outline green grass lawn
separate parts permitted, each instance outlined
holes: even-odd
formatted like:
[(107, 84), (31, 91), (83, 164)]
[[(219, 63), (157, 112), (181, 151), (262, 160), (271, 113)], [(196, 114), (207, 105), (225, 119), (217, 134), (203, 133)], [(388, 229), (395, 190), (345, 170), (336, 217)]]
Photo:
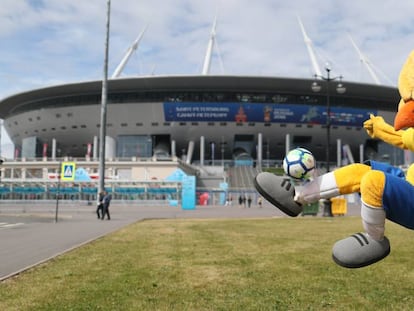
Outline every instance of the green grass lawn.
[(382, 262), (360, 269), (346, 269), (338, 266), (331, 260), (331, 248), (335, 241), (361, 230), (360, 217), (343, 217), (329, 218), (299, 217), (287, 218), (231, 220), (151, 220), (140, 222), (57, 258), (47, 263), (0, 283), (0, 310), (216, 310), (412, 310), (414, 306), (414, 232), (400, 227), (392, 223), (387, 223), (387, 235), (391, 241), (392, 253)]

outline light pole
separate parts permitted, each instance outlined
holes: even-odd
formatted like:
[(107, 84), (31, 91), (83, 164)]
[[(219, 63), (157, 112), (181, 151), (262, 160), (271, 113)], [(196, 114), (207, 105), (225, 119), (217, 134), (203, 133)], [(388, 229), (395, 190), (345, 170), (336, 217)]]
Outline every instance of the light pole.
[[(331, 68), (328, 62), (325, 67), (326, 76), (319, 75), (315, 75), (315, 80), (312, 84), (311, 88), (313, 92), (319, 92), (322, 88), (316, 80), (316, 78), (319, 78), (326, 82), (325, 84), (326, 86), (326, 171), (329, 172), (330, 170), (330, 140), (331, 118), (330, 95), (330, 82), (335, 80), (339, 80), (339, 83), (337, 84), (336, 91), (339, 95), (345, 93), (346, 89), (341, 82), (342, 80), (342, 76), (330, 77)], [(328, 198), (324, 203), (324, 216), (332, 216), (331, 206), (331, 202)]]
[(105, 147), (106, 131), (106, 127), (107, 99), (107, 91), (108, 69), (108, 58), (109, 42), (110, 20), (110, 11), (111, 1), (107, 0), (107, 10), (106, 29), (105, 46), (104, 69), (104, 75), (102, 85), (101, 111), (100, 118), (100, 131), (99, 154), (99, 184), (97, 196), (97, 200), (99, 200), (99, 193), (105, 190), (105, 185)]

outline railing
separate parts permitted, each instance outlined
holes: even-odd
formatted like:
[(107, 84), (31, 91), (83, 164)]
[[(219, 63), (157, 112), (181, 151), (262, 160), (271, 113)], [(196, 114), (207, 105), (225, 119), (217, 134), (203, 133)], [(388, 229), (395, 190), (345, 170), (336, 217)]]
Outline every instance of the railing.
[[(37, 182), (7, 183), (3, 182), (0, 188), (0, 200), (55, 200), (58, 198), (64, 200), (76, 200), (95, 201), (97, 197), (98, 188), (95, 183), (82, 183), (78, 184), (68, 183), (62, 183), (46, 181), (35, 181)], [(140, 182), (134, 181), (128, 182), (125, 181), (121, 182), (114, 182), (106, 184), (105, 189), (107, 192), (111, 193), (114, 200), (177, 200), (181, 198), (181, 183), (175, 182)]]

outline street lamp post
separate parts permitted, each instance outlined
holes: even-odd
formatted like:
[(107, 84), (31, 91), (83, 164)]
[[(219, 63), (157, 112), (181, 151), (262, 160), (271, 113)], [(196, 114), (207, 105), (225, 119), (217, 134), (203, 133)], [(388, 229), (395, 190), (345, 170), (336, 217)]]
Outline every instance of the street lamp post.
[(100, 118), (100, 131), (99, 154), (99, 165), (98, 169), (99, 177), (99, 184), (97, 196), (97, 202), (99, 199), (99, 195), (105, 188), (105, 147), (106, 132), (107, 108), (107, 95), (108, 73), (108, 60), (109, 42), (110, 22), (111, 0), (107, 0), (107, 9), (106, 30), (105, 45), (103, 78), (102, 85), (101, 107)]
[[(341, 82), (342, 80), (342, 76), (332, 77), (330, 76), (331, 70), (330, 65), (326, 64), (325, 68), (326, 72), (326, 76), (315, 75), (315, 81), (313, 82), (311, 87), (313, 92), (319, 92), (322, 87), (317, 83), (316, 78), (320, 78), (326, 82), (326, 171), (329, 172), (330, 170), (330, 140), (331, 118), (330, 95), (330, 82), (335, 80), (339, 80), (339, 83), (337, 84), (336, 91), (339, 95), (345, 93), (346, 89)], [(331, 201), (328, 199), (324, 201), (324, 216), (332, 216)]]

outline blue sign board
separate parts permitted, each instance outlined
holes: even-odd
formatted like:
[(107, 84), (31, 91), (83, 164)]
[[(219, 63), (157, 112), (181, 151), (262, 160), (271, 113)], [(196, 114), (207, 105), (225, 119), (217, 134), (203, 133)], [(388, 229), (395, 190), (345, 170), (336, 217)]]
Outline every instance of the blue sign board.
[[(164, 102), (164, 115), (165, 121), (194, 122), (253, 122), (276, 123), (294, 123), (317, 124), (326, 124), (327, 111), (325, 106), (321, 106), (269, 103), (237, 103), (233, 102), (219, 103), (213, 103), (205, 102), (201, 103), (193, 102)], [(376, 110), (342, 107), (330, 107), (330, 113), (331, 125), (344, 126), (354, 126), (361, 127), (364, 121), (368, 119), (370, 114), (377, 114)]]
[(195, 209), (196, 203), (196, 181), (195, 176), (185, 176), (182, 181), (182, 209), (186, 210), (191, 209)]
[(182, 202), (182, 209), (195, 209), (196, 205), (196, 181), (195, 176), (187, 176), (181, 169), (177, 169), (169, 176), (164, 180), (169, 181), (176, 181), (182, 183), (182, 190), (181, 194)]

